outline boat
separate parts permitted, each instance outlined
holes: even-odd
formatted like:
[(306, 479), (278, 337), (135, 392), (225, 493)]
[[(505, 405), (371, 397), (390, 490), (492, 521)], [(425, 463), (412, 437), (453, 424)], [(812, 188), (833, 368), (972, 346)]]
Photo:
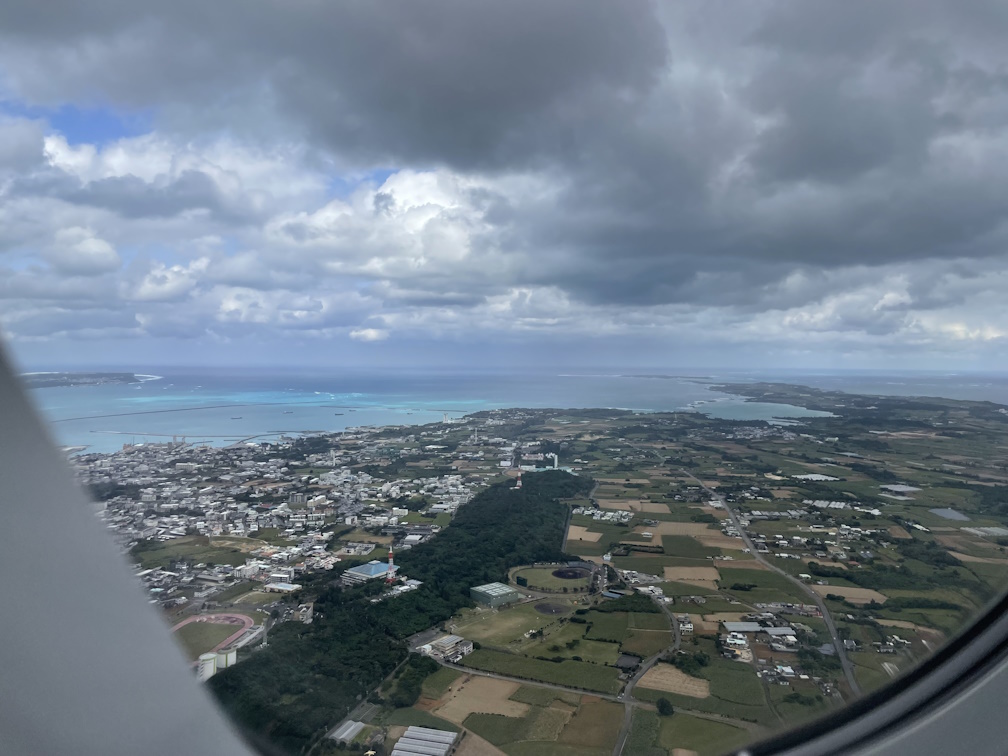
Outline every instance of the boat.
[(342, 416), (344, 413), (337, 412), (333, 414), (337, 416)]
[(232, 416), (231, 419), (234, 420), (238, 420), (242, 419), (242, 416)]
[(287, 410), (282, 412), (284, 413), (282, 414), (293, 414), (293, 411)]

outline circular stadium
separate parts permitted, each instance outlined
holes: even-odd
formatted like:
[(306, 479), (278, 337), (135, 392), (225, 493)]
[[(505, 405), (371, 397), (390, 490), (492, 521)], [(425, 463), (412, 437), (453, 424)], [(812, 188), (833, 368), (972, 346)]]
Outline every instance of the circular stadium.
[(579, 564), (538, 564), (518, 568), (511, 573), (511, 582), (518, 587), (545, 593), (587, 593), (592, 583), (592, 571), (590, 567)]

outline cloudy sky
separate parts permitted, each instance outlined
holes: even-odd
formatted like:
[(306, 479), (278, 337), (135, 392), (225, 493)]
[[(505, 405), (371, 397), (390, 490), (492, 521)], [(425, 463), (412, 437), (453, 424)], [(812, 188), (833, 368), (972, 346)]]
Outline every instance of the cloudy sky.
[(0, 330), (25, 368), (141, 364), (585, 365), (1002, 368), (1008, 363), (1008, 7), (1002, 2), (669, 2), (565, 0), (475, 1), (178, 0), (153, 5), (129, 0), (0, 3)]

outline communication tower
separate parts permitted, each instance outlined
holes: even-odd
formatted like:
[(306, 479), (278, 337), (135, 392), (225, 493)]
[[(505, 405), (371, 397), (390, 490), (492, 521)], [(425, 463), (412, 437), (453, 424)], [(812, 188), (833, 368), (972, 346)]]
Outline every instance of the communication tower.
[(395, 583), (394, 566), (393, 551), (391, 545), (390, 546), (388, 557), (388, 569), (385, 583), (390, 584)]

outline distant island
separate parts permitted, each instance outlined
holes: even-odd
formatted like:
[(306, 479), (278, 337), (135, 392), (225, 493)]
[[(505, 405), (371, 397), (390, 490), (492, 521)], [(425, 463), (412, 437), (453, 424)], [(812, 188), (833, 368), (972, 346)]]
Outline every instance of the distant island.
[(21, 378), (28, 388), (66, 387), (88, 385), (123, 384), (140, 383), (144, 379), (133, 373), (105, 372), (35, 372), (21, 374)]

